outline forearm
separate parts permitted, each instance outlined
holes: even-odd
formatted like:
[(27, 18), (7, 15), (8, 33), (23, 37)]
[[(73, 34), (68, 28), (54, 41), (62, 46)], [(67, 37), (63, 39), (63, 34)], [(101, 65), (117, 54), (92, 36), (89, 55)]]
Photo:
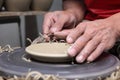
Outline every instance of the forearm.
[(63, 9), (67, 11), (72, 13), (76, 18), (77, 22), (79, 22), (83, 20), (85, 13), (86, 10), (85, 7), (83, 0), (63, 0)]

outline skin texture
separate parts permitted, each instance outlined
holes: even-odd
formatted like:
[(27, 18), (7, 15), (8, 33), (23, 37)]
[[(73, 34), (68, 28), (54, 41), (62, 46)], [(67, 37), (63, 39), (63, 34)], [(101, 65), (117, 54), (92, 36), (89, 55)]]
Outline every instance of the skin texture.
[[(43, 30), (44, 34), (48, 34), (57, 32), (62, 30), (64, 25), (64, 28), (69, 28), (67, 27), (68, 25), (70, 29), (70, 27), (74, 27), (69, 25), (72, 25), (75, 19), (74, 15), (73, 17), (72, 14), (66, 11), (54, 11), (56, 12), (51, 12), (45, 15), (43, 26)], [(64, 17), (64, 21), (63, 19)]]
[(101, 20), (100, 20), (85, 22), (83, 22), (77, 25), (77, 27), (73, 30), (75, 31), (71, 31), (69, 35), (67, 37), (67, 42), (70, 43), (74, 43), (68, 50), (69, 55), (73, 57), (77, 55), (76, 60), (76, 61), (82, 63), (80, 62), (84, 62), (87, 58), (87, 61), (91, 62), (92, 61), (96, 59), (103, 51), (107, 51), (108, 49), (112, 48), (112, 47), (114, 44), (117, 38), (117, 31), (118, 30), (114, 29), (113, 24), (109, 24), (109, 22), (105, 19)]
[[(58, 32), (64, 29), (66, 32), (64, 33), (63, 34), (67, 36), (69, 31), (70, 30), (65, 30), (68, 29), (73, 28), (75, 24), (79, 23), (82, 19), (83, 20), (85, 12), (85, 8), (83, 4), (81, 3), (84, 3), (79, 1), (79, 0), (76, 1), (72, 0), (63, 0), (64, 10), (62, 11), (56, 11), (47, 13), (44, 18), (43, 27), (43, 33), (46, 34), (52, 33)], [(46, 39), (48, 37), (45, 35)], [(73, 6), (70, 6), (71, 5)], [(80, 14), (82, 15), (79, 15)], [(56, 34), (57, 36), (57, 33)]]
[[(68, 49), (68, 54), (72, 57), (76, 57), (76, 61), (80, 63), (84, 62), (86, 60), (90, 62), (94, 61), (94, 60), (102, 54), (102, 52), (106, 51), (113, 47), (113, 46), (118, 39), (120, 34), (120, 20), (119, 22), (120, 17), (120, 13), (117, 13), (109, 17), (104, 19), (100, 19), (92, 21), (81, 21), (84, 19), (85, 9), (84, 5), (81, 5), (80, 2), (81, 4), (80, 0), (64, 0), (64, 10), (62, 11), (57, 11), (49, 13), (46, 15), (45, 16), (43, 28), (43, 32), (46, 34), (47, 33), (54, 33), (54, 35), (58, 38), (64, 38), (69, 43), (73, 45)], [(75, 24), (76, 27), (73, 26)], [(71, 24), (72, 26), (70, 26)], [(78, 3), (79, 2), (79, 5)], [(72, 6), (69, 6), (70, 5)]]

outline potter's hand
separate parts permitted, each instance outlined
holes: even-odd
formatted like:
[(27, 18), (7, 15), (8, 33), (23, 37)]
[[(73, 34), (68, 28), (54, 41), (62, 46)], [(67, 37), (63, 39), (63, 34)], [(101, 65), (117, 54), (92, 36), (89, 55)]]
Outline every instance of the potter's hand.
[(78, 25), (67, 37), (67, 42), (69, 43), (73, 43), (73, 44), (70, 48), (69, 50), (68, 48), (68, 54), (73, 57), (76, 56), (76, 61), (80, 63), (84, 62), (86, 59), (89, 63), (90, 62), (96, 59), (102, 52), (107, 50), (111, 48), (114, 44), (116, 40), (117, 36), (117, 31), (113, 26), (113, 22), (108, 21), (107, 19), (102, 19), (104, 20), (99, 20), (93, 21), (83, 22), (79, 24)]
[[(65, 11), (56, 11), (54, 12), (50, 12), (45, 15), (43, 25), (43, 33), (45, 34), (49, 34), (53, 33), (54, 35), (55, 32), (59, 32), (60, 31), (64, 28), (69, 28), (67, 27), (72, 28), (73, 26), (75, 20), (76, 22), (75, 17), (72, 13)], [(47, 37), (46, 35), (45, 37)]]

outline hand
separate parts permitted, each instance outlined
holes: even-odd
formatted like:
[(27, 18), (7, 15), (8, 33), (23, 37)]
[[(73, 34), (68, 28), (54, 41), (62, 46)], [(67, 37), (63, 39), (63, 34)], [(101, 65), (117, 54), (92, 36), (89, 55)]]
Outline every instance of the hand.
[(45, 15), (43, 25), (43, 32), (44, 34), (48, 34), (58, 32), (62, 30), (64, 28), (70, 28), (74, 27), (74, 23), (76, 20), (75, 16), (71, 13), (67, 11), (56, 11), (54, 12), (50, 12)]
[(104, 19), (100, 19), (102, 20), (97, 20), (93, 21), (83, 22), (77, 25), (77, 27), (71, 32), (70, 33), (67, 37), (67, 42), (69, 43), (73, 43), (73, 44), (68, 50), (68, 54), (73, 57), (77, 56), (76, 57), (76, 61), (80, 63), (84, 62), (86, 60), (89, 62), (94, 61), (98, 56), (102, 54), (102, 52), (107, 50), (111, 48), (114, 44), (116, 40), (118, 35), (117, 36), (117, 31), (115, 27), (114, 26), (113, 22), (108, 21), (110, 20)]

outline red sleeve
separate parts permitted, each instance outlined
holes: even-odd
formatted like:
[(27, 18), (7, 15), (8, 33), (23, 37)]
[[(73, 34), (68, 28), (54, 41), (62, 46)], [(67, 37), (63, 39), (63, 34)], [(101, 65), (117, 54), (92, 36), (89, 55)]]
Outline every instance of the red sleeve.
[(86, 19), (91, 20), (99, 19), (108, 17), (116, 13), (120, 12), (120, 0), (85, 0), (85, 3), (87, 7), (88, 11), (86, 17)]

